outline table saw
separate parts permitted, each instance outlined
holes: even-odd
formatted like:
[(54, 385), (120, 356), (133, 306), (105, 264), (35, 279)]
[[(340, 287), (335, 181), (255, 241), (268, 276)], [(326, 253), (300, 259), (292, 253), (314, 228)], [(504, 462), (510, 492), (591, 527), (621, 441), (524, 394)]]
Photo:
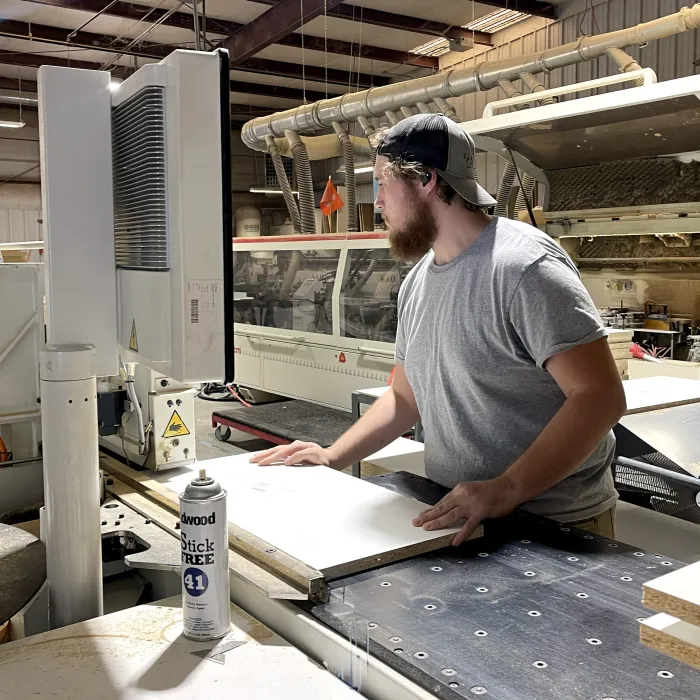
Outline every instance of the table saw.
[[(364, 696), (375, 698), (455, 698), (485, 695), (503, 700), (550, 699), (629, 698), (633, 700), (677, 700), (700, 697), (700, 673), (640, 645), (639, 622), (650, 614), (641, 604), (642, 583), (683, 566), (679, 562), (520, 511), (509, 517), (485, 524), (484, 535), (457, 548), (447, 547), (358, 572), (312, 582), (283, 551), (255, 555), (255, 537), (237, 539), (230, 534), (231, 601)], [(106, 483), (108, 499), (102, 506), (104, 534), (119, 532), (123, 541), (141, 544), (126, 555), (126, 566), (176, 573), (179, 566), (177, 505), (167, 484), (177, 484), (178, 474), (138, 472), (105, 458), (101, 466), (110, 473)], [(433, 504), (445, 494), (443, 488), (413, 473), (397, 473), (371, 478), (373, 484)], [(116, 635), (126, 634), (121, 618), (105, 617)], [(247, 461), (247, 455), (221, 459), (233, 469)], [(311, 684), (306, 697), (330, 697), (326, 692)], [(8, 661), (7, 650), (0, 652), (0, 667)], [(171, 547), (155, 541), (165, 536), (171, 539)], [(88, 654), (102, 653), (98, 644)], [(175, 658), (162, 650), (164, 660)]]

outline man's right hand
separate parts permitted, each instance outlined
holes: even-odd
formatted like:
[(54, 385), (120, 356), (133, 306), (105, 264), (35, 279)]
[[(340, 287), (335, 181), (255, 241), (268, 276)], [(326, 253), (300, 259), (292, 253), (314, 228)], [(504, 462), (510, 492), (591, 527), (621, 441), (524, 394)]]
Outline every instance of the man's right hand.
[(293, 466), (305, 464), (330, 466), (330, 458), (327, 449), (322, 447), (315, 443), (296, 441), (291, 444), (276, 447), (251, 455), (250, 462), (258, 464), (258, 466), (268, 466), (276, 463), (286, 466)]

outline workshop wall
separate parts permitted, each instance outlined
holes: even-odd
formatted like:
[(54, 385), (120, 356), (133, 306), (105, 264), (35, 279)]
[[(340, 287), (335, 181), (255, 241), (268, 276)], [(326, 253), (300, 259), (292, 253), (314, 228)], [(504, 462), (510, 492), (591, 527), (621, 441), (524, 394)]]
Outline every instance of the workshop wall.
[[(479, 46), (465, 53), (450, 52), (440, 58), (441, 69), (462, 68), (483, 61), (493, 61), (531, 53), (573, 41), (583, 34), (599, 34), (627, 27), (673, 13), (690, 4), (687, 0), (608, 0), (604, 2), (594, 2), (595, 23), (589, 0), (586, 10), (586, 0), (570, 0), (559, 5), (560, 18), (556, 21), (533, 17), (495, 34), (493, 47)], [(690, 31), (651, 43), (643, 48), (631, 48), (627, 51), (644, 67), (649, 67), (656, 71), (659, 81), (682, 77), (698, 73), (698, 67), (694, 63), (698, 55), (698, 31)], [(554, 71), (548, 75), (538, 74), (546, 87), (557, 87), (613, 74), (618, 71), (607, 58), (603, 58)], [(451, 99), (462, 121), (480, 118), (486, 103), (506, 97), (499, 88)], [(477, 168), (480, 180), (491, 193), (496, 193), (504, 164), (503, 160), (492, 154), (479, 154), (477, 158)], [(587, 96), (592, 93), (584, 93), (579, 96)], [(607, 89), (620, 89), (613, 86)]]
[[(657, 272), (650, 274), (639, 272), (619, 272), (612, 270), (604, 270), (599, 272), (583, 271), (581, 277), (595, 304), (599, 308), (622, 305), (631, 308), (641, 309), (645, 301), (653, 301), (668, 305), (673, 315), (693, 318), (693, 325), (700, 323), (700, 273), (675, 273)], [(630, 289), (625, 290), (623, 285), (615, 283), (627, 281), (631, 282)]]
[[(40, 182), (38, 112), (34, 110), (25, 109), (22, 113), (22, 118), (26, 125), (21, 129), (0, 128), (0, 183), (10, 178), (23, 182)], [(6, 120), (15, 121), (19, 120), (19, 108), (0, 105), (0, 120)]]
[(11, 182), (0, 185), (0, 243), (6, 243), (22, 241), (33, 241), (42, 240), (41, 225), (41, 189), (39, 184), (33, 183), (17, 183)]

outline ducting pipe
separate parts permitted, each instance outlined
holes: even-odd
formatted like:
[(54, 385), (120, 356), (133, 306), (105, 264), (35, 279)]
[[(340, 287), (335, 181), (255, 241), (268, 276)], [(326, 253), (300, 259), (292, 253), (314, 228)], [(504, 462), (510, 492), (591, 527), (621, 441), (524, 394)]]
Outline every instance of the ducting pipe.
[[(343, 156), (343, 149), (336, 135), (332, 134), (310, 137), (299, 136), (306, 149), (309, 160), (314, 161)], [(364, 138), (348, 135), (357, 159), (365, 159), (370, 157), (372, 151)], [(286, 138), (273, 139), (281, 156), (291, 157), (292, 153), (291, 146)]]
[(38, 99), (18, 96), (0, 95), (0, 104), (5, 104), (17, 106), (38, 107)]
[(358, 231), (358, 221), (356, 201), (356, 185), (354, 157), (352, 145), (348, 134), (340, 123), (334, 121), (333, 126), (334, 130), (343, 148), (346, 192), (346, 203), (348, 214), (348, 222), (347, 226), (348, 232), (354, 232)]
[(359, 117), (358, 122), (364, 134), (367, 139), (369, 148), (370, 147), (372, 164), (374, 165), (376, 161), (376, 148), (372, 144), (371, 137), (376, 131), (373, 125), (369, 121), (366, 117)]
[(387, 110), (385, 114), (387, 118), (392, 126), (397, 124), (400, 120), (400, 118), (395, 112), (391, 110)]
[(334, 121), (351, 122), (362, 116), (373, 117), (421, 102), (442, 99), (490, 89), (498, 85), (499, 80), (514, 80), (524, 73), (538, 74), (600, 57), (610, 49), (639, 45), (700, 27), (700, 4), (689, 8), (682, 8), (679, 12), (625, 29), (599, 35), (582, 37), (572, 42), (528, 55), (496, 61), (484, 61), (475, 65), (400, 83), (393, 83), (308, 104), (249, 121), (242, 129), (242, 140), (250, 149), (265, 150), (265, 136), (280, 136), (290, 130), (297, 132), (315, 131), (330, 127)]
[[(630, 72), (643, 69), (636, 60), (623, 50), (618, 48), (611, 48), (606, 51), (606, 55), (617, 65), (621, 73)], [(640, 77), (635, 82), (635, 87), (640, 87), (644, 85), (644, 79)]]
[(420, 113), (428, 114), (432, 114), (433, 112), (429, 104), (428, 104), (424, 102), (418, 102), (416, 105)]
[(267, 137), (266, 140), (268, 147), (268, 151), (271, 157), (275, 170), (278, 182), (282, 191), (285, 202), (292, 221), (293, 227), (295, 233), (301, 233), (301, 221), (299, 211), (284, 166), (282, 159), (276, 144), (276, 140), (271, 137)]
[(459, 121), (455, 108), (450, 105), (444, 98), (437, 97), (434, 101), (438, 109), (442, 114), (456, 122), (460, 122)]
[[(523, 73), (520, 77), (525, 85), (534, 93), (542, 92), (546, 89), (538, 79), (530, 73)], [(539, 101), (539, 105), (544, 105), (555, 104), (556, 102), (555, 97), (546, 97)]]
[[(513, 213), (510, 207), (510, 199), (514, 182), (517, 174), (515, 165), (510, 161), (506, 161), (505, 167), (500, 180), (497, 196), (497, 203), (495, 209), (495, 215), (501, 217), (512, 218)], [(504, 80), (500, 80), (499, 85), (508, 98), (514, 97), (522, 95), (522, 92), (515, 87), (510, 81)], [(517, 105), (515, 110), (525, 107), (525, 105)]]
[(315, 233), (314, 197), (312, 175), (306, 147), (297, 133), (289, 130), (285, 135), (290, 143), (291, 147), (299, 194), (299, 207), (302, 233)]
[(404, 118), (406, 118), (410, 117), (414, 115), (413, 111), (410, 107), (404, 106), (400, 107), (400, 111)]

